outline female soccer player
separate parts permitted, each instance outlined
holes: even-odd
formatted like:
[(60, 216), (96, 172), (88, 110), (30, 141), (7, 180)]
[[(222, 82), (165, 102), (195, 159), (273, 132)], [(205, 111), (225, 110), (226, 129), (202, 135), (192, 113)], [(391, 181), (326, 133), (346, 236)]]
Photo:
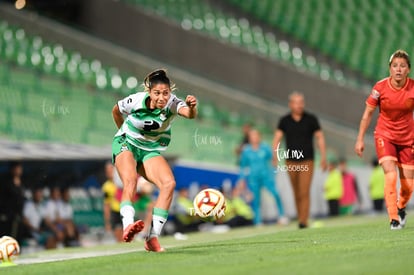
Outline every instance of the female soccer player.
[[(408, 77), (410, 70), (410, 60), (408, 54), (402, 50), (398, 50), (391, 55), (389, 62), (389, 70), (390, 76), (376, 83), (366, 101), (366, 107), (361, 119), (359, 131), (355, 146), (355, 152), (361, 157), (364, 149), (364, 136), (372, 118), (374, 110), (378, 106), (380, 111), (374, 134), (377, 155), (379, 162), (383, 169), (385, 176), (385, 186), (384, 188), (385, 200), (390, 221), (391, 230), (400, 229), (406, 224), (406, 217), (405, 207), (410, 198), (413, 191), (414, 163), (414, 123), (413, 119), (414, 101), (414, 80)], [(398, 199), (396, 190), (397, 180), (397, 171), (396, 166), (398, 167), (401, 186), (399, 192)]]
[(143, 230), (144, 224), (141, 220), (134, 222), (135, 210), (131, 204), (136, 192), (138, 173), (154, 184), (159, 188), (159, 195), (153, 209), (153, 216), (150, 231), (145, 241), (145, 250), (159, 252), (165, 251), (158, 242), (158, 238), (167, 219), (175, 185), (175, 180), (172, 172), (166, 160), (159, 153), (167, 149), (171, 136), (171, 123), (177, 114), (190, 119), (195, 118), (197, 114), (197, 99), (192, 95), (188, 95), (184, 101), (175, 96), (172, 92), (174, 86), (166, 75), (166, 71), (161, 69), (150, 73), (144, 80), (145, 91), (133, 94), (119, 101), (113, 108), (112, 113), (115, 123), (119, 129), (114, 138), (112, 145), (113, 161), (123, 184), (123, 191), (120, 212), (124, 229), (123, 238), (125, 242), (131, 242), (136, 234)]

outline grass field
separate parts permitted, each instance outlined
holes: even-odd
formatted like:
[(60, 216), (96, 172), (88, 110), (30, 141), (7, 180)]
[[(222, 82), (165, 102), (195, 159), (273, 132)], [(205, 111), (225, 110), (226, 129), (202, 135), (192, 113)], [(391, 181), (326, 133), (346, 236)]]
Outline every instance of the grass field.
[[(301, 230), (296, 229), (296, 224), (283, 227), (275, 225), (237, 229), (224, 233), (192, 233), (186, 241), (175, 240), (171, 237), (162, 237), (161, 242), (168, 249), (167, 253), (150, 253), (143, 251), (143, 242), (138, 242), (83, 248), (46, 251), (35, 254), (22, 255), (16, 262), (17, 266), (0, 268), (0, 274), (118, 274), (122, 275), (127, 274), (411, 274), (414, 270), (414, 224), (409, 221), (405, 229), (397, 231), (390, 231), (385, 215), (375, 217), (369, 216), (346, 217), (319, 221), (318, 227)], [(54, 262), (37, 263), (45, 260)], [(71, 259), (75, 257), (83, 257), (79, 259)]]

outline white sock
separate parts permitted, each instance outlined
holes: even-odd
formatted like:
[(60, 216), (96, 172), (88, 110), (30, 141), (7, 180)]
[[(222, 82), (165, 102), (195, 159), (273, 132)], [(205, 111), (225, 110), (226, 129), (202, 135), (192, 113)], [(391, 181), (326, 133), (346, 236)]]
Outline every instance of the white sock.
[(121, 203), (123, 204), (121, 207), (120, 212), (122, 219), (123, 229), (125, 230), (127, 226), (134, 223), (135, 209), (130, 204), (126, 203)]
[(153, 210), (153, 216), (151, 226), (150, 233), (148, 237), (150, 239), (154, 237), (157, 237), (161, 235), (161, 232), (165, 223), (166, 223), (168, 215), (168, 211), (163, 209), (155, 208)]

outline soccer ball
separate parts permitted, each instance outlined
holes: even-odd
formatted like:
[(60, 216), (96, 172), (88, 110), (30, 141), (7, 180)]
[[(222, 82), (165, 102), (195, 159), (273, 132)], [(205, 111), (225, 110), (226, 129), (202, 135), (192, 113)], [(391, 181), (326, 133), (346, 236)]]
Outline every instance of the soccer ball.
[(4, 236), (0, 238), (0, 259), (2, 262), (6, 262), (10, 261), (13, 256), (16, 256), (20, 254), (20, 247), (17, 241), (13, 238), (9, 236)]
[(220, 191), (210, 188), (206, 188), (208, 189), (201, 190), (195, 197), (193, 201), (194, 210), (197, 215), (202, 218), (213, 217), (216, 219), (222, 218), (225, 214), (226, 204), (224, 195)]

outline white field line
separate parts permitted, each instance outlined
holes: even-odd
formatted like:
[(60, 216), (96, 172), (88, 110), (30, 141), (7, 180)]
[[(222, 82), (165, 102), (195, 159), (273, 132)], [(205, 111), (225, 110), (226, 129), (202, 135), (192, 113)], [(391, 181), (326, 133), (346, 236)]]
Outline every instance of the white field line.
[[(55, 262), (60, 261), (70, 260), (95, 257), (117, 255), (135, 252), (140, 252), (144, 251), (144, 247), (138, 247), (134, 245), (135, 243), (133, 243), (134, 247), (129, 248), (127, 247), (103, 250), (97, 246), (97, 250), (89, 250), (84, 252), (80, 251), (60, 250), (56, 250), (56, 253), (51, 253), (51, 251), (46, 251), (46, 253), (35, 254), (31, 255), (27, 255), (27, 257), (16, 258), (13, 262), (19, 265)], [(261, 232), (249, 233), (245, 232), (245, 234), (239, 236), (235, 236), (230, 233), (227, 238), (219, 238), (217, 239), (213, 238), (205, 239), (201, 241), (191, 240), (191, 238), (189, 242), (185, 241), (180, 241), (180, 243), (165, 246), (168, 254), (168, 248), (172, 248), (177, 247), (190, 245), (200, 243), (200, 244), (218, 241), (232, 240), (242, 238), (246, 238), (280, 232), (280, 230), (274, 230), (272, 233), (266, 230)], [(212, 233), (208, 233), (213, 236), (218, 234)], [(141, 244), (138, 241), (136, 244)]]
[(103, 256), (108, 256), (128, 253), (135, 252), (139, 252), (145, 250), (142, 248), (133, 247), (135, 248), (128, 248), (120, 250), (121, 249), (109, 250), (100, 250), (80, 252), (58, 252), (55, 254), (41, 254), (36, 257), (20, 258), (15, 259), (13, 262), (17, 264), (28, 264), (43, 263), (60, 261), (77, 259), (88, 258)]

